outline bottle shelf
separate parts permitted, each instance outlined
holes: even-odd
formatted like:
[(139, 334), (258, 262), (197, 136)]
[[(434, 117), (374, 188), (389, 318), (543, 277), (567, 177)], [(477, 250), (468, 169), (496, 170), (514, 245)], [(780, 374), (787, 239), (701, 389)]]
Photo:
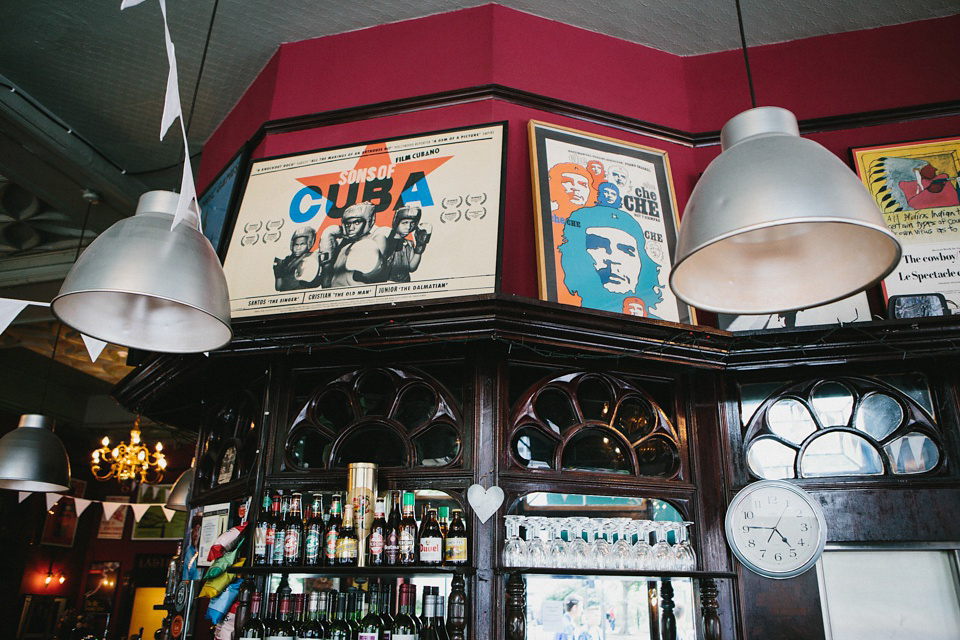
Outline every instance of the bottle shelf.
[(706, 579), (730, 579), (738, 577), (735, 572), (706, 571), (664, 571), (642, 570), (611, 570), (589, 569), (514, 567), (500, 567), (496, 569), (496, 573), (502, 575), (517, 573), (532, 575), (574, 576), (600, 576), (646, 578), (683, 578)]
[(452, 575), (458, 573), (464, 575), (476, 575), (476, 569), (471, 566), (444, 566), (438, 567), (418, 565), (351, 567), (335, 567), (320, 565), (267, 566), (255, 565), (255, 566), (230, 569), (232, 573), (251, 575), (282, 574), (308, 574), (347, 577), (354, 576), (379, 576), (430, 575), (434, 574), (443, 575)]

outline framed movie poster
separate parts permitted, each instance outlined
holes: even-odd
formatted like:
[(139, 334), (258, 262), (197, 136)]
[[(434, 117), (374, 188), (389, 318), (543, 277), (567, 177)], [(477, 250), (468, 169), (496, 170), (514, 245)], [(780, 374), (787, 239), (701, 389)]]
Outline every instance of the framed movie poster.
[(252, 162), (223, 266), (231, 295), (231, 316), (236, 318), (492, 293), (497, 292), (506, 123), (499, 123), (379, 141)]
[[(957, 177), (960, 172), (960, 138), (945, 138), (931, 140), (851, 149), (857, 173), (878, 204), (890, 229), (899, 238), (903, 251), (900, 264), (882, 283), (887, 300), (894, 296), (906, 296), (898, 300), (930, 301), (941, 293), (953, 314), (960, 310), (960, 269), (957, 265), (960, 254), (960, 194)], [(918, 310), (907, 315), (930, 315)]]
[(717, 314), (718, 328), (732, 332), (842, 324), (871, 321), (869, 298), (865, 292), (860, 292), (847, 298), (821, 306), (777, 314), (745, 315)]
[(663, 151), (531, 120), (529, 129), (537, 236), (540, 299), (582, 307), (684, 323), (693, 323), (691, 309), (675, 297), (668, 284), (675, 249), (678, 221), (667, 152)]
[(239, 192), (237, 187), (241, 177), (241, 171), (245, 166), (249, 155), (246, 144), (243, 149), (237, 153), (197, 200), (201, 210), (202, 231), (211, 243), (215, 251), (219, 251), (222, 242), (228, 215), (233, 208)]

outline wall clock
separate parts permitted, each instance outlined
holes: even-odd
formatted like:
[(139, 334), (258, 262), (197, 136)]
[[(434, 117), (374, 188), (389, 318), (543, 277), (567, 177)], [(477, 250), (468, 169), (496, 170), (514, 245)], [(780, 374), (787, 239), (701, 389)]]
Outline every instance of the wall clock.
[(725, 520), (726, 539), (732, 551), (744, 566), (762, 576), (779, 579), (794, 577), (810, 569), (820, 557), (826, 541), (827, 531), (823, 513), (818, 503), (805, 491), (792, 483), (781, 480), (762, 480), (749, 485), (736, 494), (727, 509)]

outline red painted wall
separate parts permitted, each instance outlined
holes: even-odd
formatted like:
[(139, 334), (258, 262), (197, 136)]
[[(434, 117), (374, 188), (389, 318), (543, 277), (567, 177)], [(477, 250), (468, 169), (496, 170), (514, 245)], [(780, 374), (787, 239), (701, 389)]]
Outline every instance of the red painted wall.
[[(718, 130), (730, 117), (751, 106), (740, 50), (684, 58), (499, 6), (488, 5), (311, 40), (283, 45), (206, 145), (198, 179), (201, 190), (263, 122), (495, 83), (693, 133)], [(960, 14), (952, 17), (752, 48), (750, 54), (759, 105), (773, 104), (793, 110), (801, 120), (960, 99), (960, 79), (951, 56), (960, 27)], [(720, 151), (718, 145), (694, 149), (495, 100), (490, 100), (271, 136), (254, 152), (258, 158), (500, 120), (509, 122), (504, 211), (504, 253), (502, 291), (537, 298), (534, 222), (526, 123), (533, 118), (667, 150), (680, 212), (701, 172)], [(941, 118), (811, 135), (847, 162), (849, 147), (955, 134), (960, 130), (960, 118)]]

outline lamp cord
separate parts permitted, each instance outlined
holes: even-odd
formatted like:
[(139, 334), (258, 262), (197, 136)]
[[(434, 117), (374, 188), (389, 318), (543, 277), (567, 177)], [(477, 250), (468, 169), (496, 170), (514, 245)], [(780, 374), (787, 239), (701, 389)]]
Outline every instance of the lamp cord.
[(746, 71), (753, 109), (757, 107), (757, 103), (755, 95), (753, 82), (744, 29), (740, 0), (735, 0), (737, 13), (737, 17), (741, 42), (741, 46), (745, 63)]

